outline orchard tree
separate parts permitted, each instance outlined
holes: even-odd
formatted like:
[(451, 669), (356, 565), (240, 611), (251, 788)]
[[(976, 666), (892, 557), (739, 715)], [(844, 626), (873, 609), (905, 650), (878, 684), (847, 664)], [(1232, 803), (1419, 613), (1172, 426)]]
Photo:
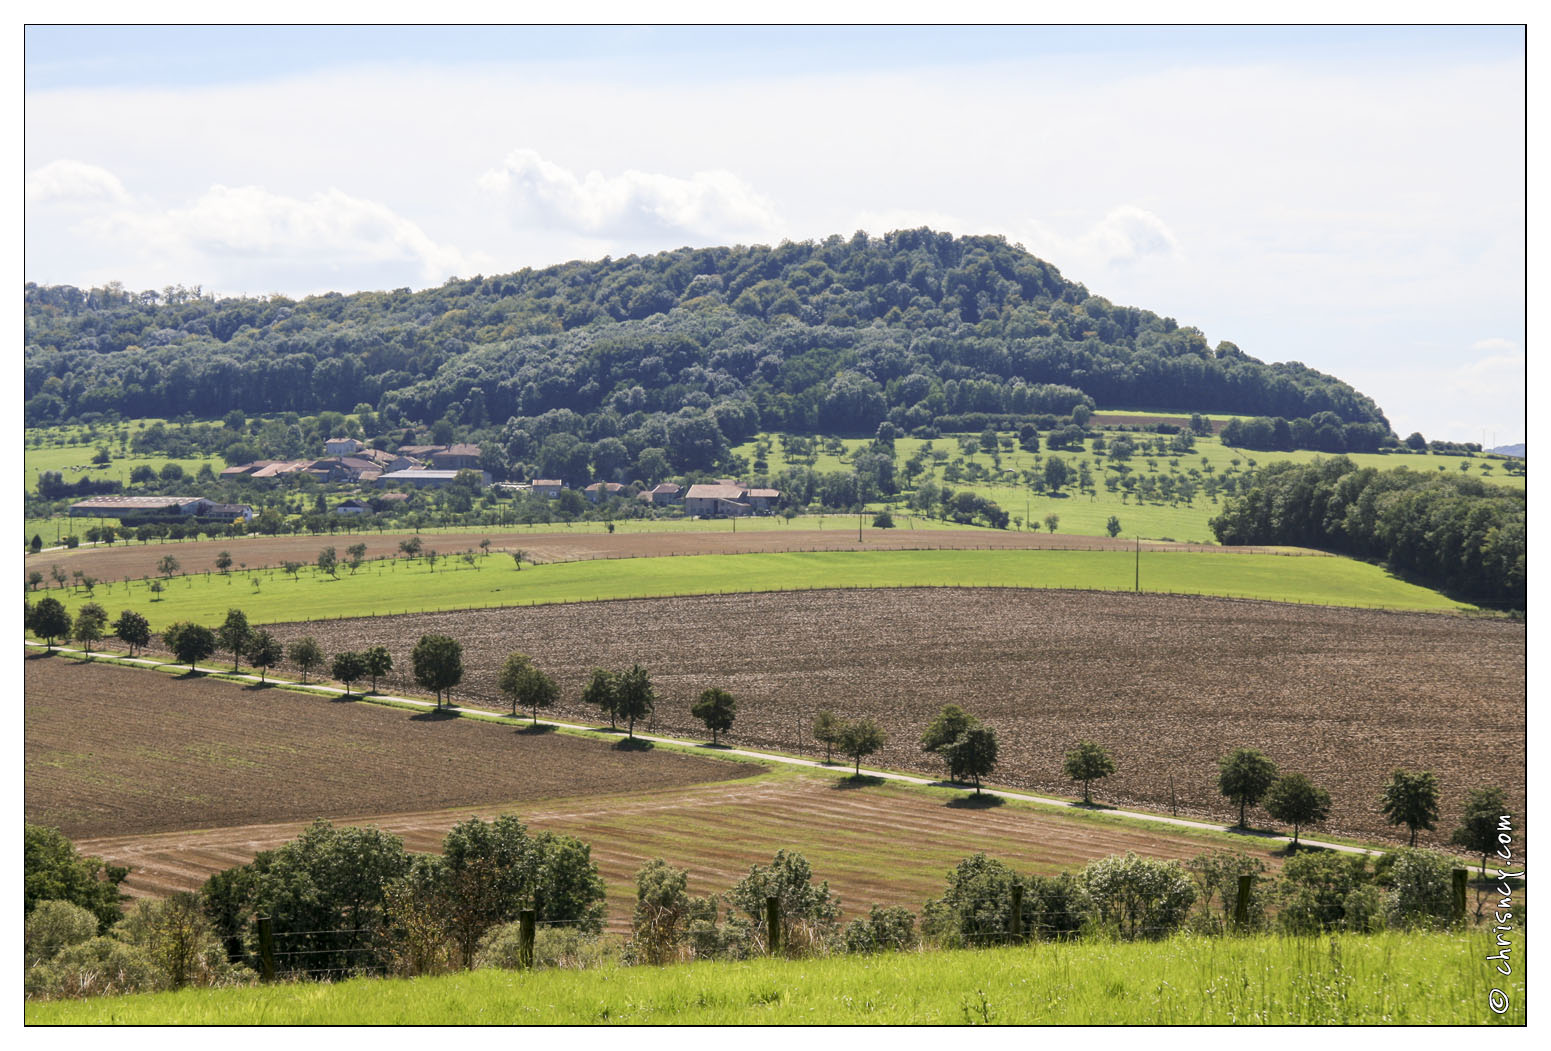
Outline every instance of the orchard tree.
[(362, 655), (366, 674), (371, 677), (371, 692), (375, 693), (377, 689), (377, 681), (379, 677), (389, 674), (393, 667), (393, 661), (390, 652), (384, 647), (379, 645), (368, 648)]
[(1438, 814), (1439, 787), (1435, 776), (1429, 772), (1411, 772), (1397, 768), (1382, 791), (1381, 809), (1391, 824), (1407, 826), (1410, 832), (1410, 846), (1416, 847), (1418, 831), (1434, 829)]
[(1266, 794), (1264, 807), (1273, 819), (1292, 825), (1294, 829), (1292, 848), (1297, 849), (1301, 826), (1321, 824), (1328, 816), (1332, 799), (1327, 791), (1315, 785), (1304, 774), (1292, 773), (1279, 777)]
[(308, 680), (308, 674), (311, 668), (321, 665), (325, 660), (323, 651), (315, 639), (309, 635), (290, 643), (286, 650), (288, 660), (302, 671), (304, 685)]
[(1466, 797), (1461, 825), (1452, 832), (1450, 843), (1482, 856), (1481, 875), (1485, 878), (1487, 857), (1499, 848), (1500, 822), (1510, 818), (1505, 792), (1498, 787), (1484, 787), (1471, 790)]
[(1116, 768), (1112, 758), (1102, 746), (1090, 741), (1082, 741), (1071, 751), (1066, 754), (1063, 766), (1064, 775), (1073, 780), (1082, 782), (1084, 787), (1084, 804), (1092, 806), (1091, 791), (1091, 782), (1113, 775)]
[(33, 570), (28, 573), (28, 591), (36, 590), (39, 586), (43, 584), (45, 578), (41, 571)]
[(124, 610), (112, 625), (115, 636), (129, 648), (129, 656), (134, 657), (137, 650), (150, 644), (151, 634), (148, 621), (143, 615), (131, 610)]
[(180, 569), (180, 563), (173, 555), (167, 554), (160, 559), (157, 565), (158, 571), (165, 577), (170, 579)]
[(506, 660), (498, 678), (498, 688), (511, 701), (512, 715), (516, 715), (519, 707), (529, 707), (533, 713), (533, 726), (537, 724), (537, 711), (539, 707), (549, 708), (558, 700), (559, 690), (552, 678), (537, 668), (529, 656), (519, 653), (510, 653)]
[(407, 558), (412, 559), (420, 554), (422, 547), (420, 536), (416, 535), (399, 542), (398, 549), (405, 554)]
[(225, 620), (216, 633), (218, 642), (221, 649), (231, 652), (233, 656), (233, 673), (238, 672), (240, 658), (253, 635), (244, 611), (233, 608), (228, 610)]
[(990, 775), (997, 765), (998, 753), (998, 743), (994, 729), (983, 726), (974, 726), (962, 733), (947, 749), (950, 764), (959, 770), (961, 776), (967, 775), (973, 779), (976, 795), (980, 794), (981, 778)]
[(852, 757), (855, 762), (855, 776), (860, 777), (859, 763), (862, 757), (873, 754), (881, 749), (886, 741), (886, 735), (873, 720), (865, 718), (843, 724), (840, 730), (838, 742), (842, 754)]
[(1053, 512), (1045, 515), (1043, 521), (1046, 528), (1049, 533), (1053, 534), (1056, 530), (1059, 524), (1060, 519), (1058, 514)]
[(266, 630), (258, 629), (252, 633), (247, 645), (247, 654), (251, 665), (261, 671), (261, 683), (267, 682), (267, 670), (274, 668), (282, 662), (284, 654), (281, 643)]
[(338, 559), (335, 547), (329, 546), (320, 551), (315, 562), (318, 569), (332, 577), (337, 579)]
[(39, 637), (44, 639), (48, 651), (52, 652), (55, 639), (67, 639), (71, 635), (72, 619), (61, 602), (51, 596), (42, 598), (32, 609), (30, 620), (27, 626)]
[(353, 576), (364, 561), (367, 547), (364, 542), (349, 546), (346, 550), (349, 567)]
[(582, 695), (582, 703), (597, 707), (607, 713), (610, 719), (611, 729), (616, 729), (616, 716), (618, 711), (617, 676), (601, 668), (593, 668), (589, 682)]
[(85, 603), (79, 610), (74, 620), (73, 633), (74, 640), (82, 644), (87, 654), (91, 653), (91, 644), (105, 637), (107, 629), (107, 612), (101, 605), (94, 602)]
[(216, 651), (217, 643), (215, 632), (208, 627), (190, 622), (177, 622), (164, 631), (163, 640), (169, 651), (173, 653), (180, 663), (187, 663), (192, 673), (198, 661), (207, 658)]
[(233, 559), (229, 551), (223, 550), (218, 553), (214, 561), (214, 564), (218, 571), (224, 575), (229, 571), (233, 563)]
[(1276, 779), (1277, 771), (1275, 764), (1260, 752), (1252, 749), (1238, 749), (1219, 760), (1219, 787), (1222, 794), (1240, 806), (1239, 829), (1247, 828), (1246, 817), (1247, 808), (1259, 803)]
[(443, 706), (444, 693), (460, 682), (464, 673), (461, 644), (449, 636), (438, 634), (427, 634), (422, 636), (412, 652), (412, 665), (414, 678), (419, 685), (436, 693), (438, 710)]
[(1106, 528), (1108, 535), (1112, 538), (1116, 537), (1122, 530), (1122, 526), (1118, 516), (1111, 515), (1106, 524)]
[(336, 654), (332, 662), (330, 671), (331, 677), (345, 684), (345, 695), (350, 697), (350, 687), (352, 683), (361, 679), (367, 674), (365, 656), (359, 652), (347, 651)]
[(730, 731), (736, 715), (736, 700), (731, 694), (719, 688), (712, 687), (703, 691), (692, 708), (692, 716), (703, 721), (713, 734), (713, 746), (718, 745), (718, 733)]

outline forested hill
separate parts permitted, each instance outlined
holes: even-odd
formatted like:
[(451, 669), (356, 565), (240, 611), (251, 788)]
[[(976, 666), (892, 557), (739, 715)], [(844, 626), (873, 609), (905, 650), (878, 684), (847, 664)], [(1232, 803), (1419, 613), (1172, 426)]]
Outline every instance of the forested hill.
[(737, 442), (758, 429), (870, 433), (886, 418), (906, 430), (953, 423), (969, 414), (1013, 415), (1066, 414), (1079, 404), (1304, 418), (1328, 411), (1347, 424), (1389, 426), (1375, 402), (1344, 383), (1296, 363), (1264, 364), (1225, 341), (1211, 348), (1199, 331), (1139, 308), (1114, 306), (1002, 237), (955, 237), (924, 229), (783, 245), (690, 249), (450, 281), (436, 289), (317, 296), (217, 299), (183, 287), (134, 294), (119, 287), (26, 286), (26, 420), (34, 425), (111, 410), (125, 416), (218, 417), (226, 413), (351, 411), (365, 402), (388, 420), (478, 429), (558, 410), (625, 421), (688, 409), (713, 417), (725, 440)]

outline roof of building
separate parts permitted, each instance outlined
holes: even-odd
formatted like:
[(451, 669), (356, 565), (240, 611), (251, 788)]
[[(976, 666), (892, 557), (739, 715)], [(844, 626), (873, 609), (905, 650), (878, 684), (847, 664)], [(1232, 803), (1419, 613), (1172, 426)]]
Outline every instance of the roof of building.
[(440, 445), (406, 445), (399, 448), (399, 453), (408, 456), (423, 457), (432, 453), (444, 451), (447, 447)]
[(362, 444), (360, 440), (347, 436), (340, 436), (327, 438), (325, 444), (349, 442), (354, 442), (358, 445)]
[(410, 494), (390, 492), (381, 494), (377, 499), (384, 501), (404, 501), (410, 499)]
[(554, 479), (534, 479), (531, 484), (535, 487), (544, 486), (563, 487), (563, 481)]
[(235, 514), (252, 514), (251, 506), (244, 504), (228, 504), (210, 503), (202, 512), (207, 515)]
[(384, 473), (379, 476), (379, 481), (409, 481), (413, 482), (431, 480), (441, 480), (450, 481), (456, 478), (461, 472), (454, 470), (415, 469), (404, 470)]
[(654, 493), (671, 494), (681, 492), (681, 487), (675, 483), (669, 482), (665, 482), (657, 485), (650, 492)]
[(716, 499), (734, 501), (738, 501), (743, 498), (746, 490), (740, 486), (728, 484), (694, 484), (689, 488), (686, 499)]
[(479, 445), (466, 443), (456, 443), (438, 452), (437, 455), (469, 456), (478, 457), (482, 451)]
[(750, 489), (746, 491), (749, 498), (759, 498), (774, 499), (779, 498), (780, 494), (779, 490), (765, 488), (767, 489)]
[(85, 500), (71, 505), (71, 509), (84, 508), (119, 509), (125, 510), (142, 509), (156, 509), (186, 505), (200, 502), (204, 498), (195, 496), (102, 496)]

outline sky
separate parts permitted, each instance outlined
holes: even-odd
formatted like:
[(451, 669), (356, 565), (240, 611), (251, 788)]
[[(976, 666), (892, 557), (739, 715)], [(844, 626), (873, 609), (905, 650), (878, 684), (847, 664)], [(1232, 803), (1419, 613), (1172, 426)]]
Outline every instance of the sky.
[(1501, 445), (1525, 440), (1525, 37), (1522, 28), (254, 28), (30, 26), (25, 33), (25, 279), (41, 283), (201, 286), (221, 294), (307, 293), (440, 285), (447, 278), (696, 245), (775, 243), (925, 225), (959, 234), (1003, 234), (1115, 303), (1149, 308), (1268, 361), (1295, 360), (1342, 378), (1377, 399), (1397, 433)]

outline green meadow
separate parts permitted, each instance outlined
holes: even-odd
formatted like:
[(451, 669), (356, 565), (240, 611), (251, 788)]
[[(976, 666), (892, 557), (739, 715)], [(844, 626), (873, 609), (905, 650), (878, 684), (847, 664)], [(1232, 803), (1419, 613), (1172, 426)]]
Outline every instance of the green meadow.
[(126, 607), (141, 611), (158, 630), (175, 621), (219, 622), (230, 607), (242, 608), (252, 621), (267, 623), (453, 609), (686, 595), (840, 588), (976, 586), (1130, 591), (1140, 576), (1140, 591), (1211, 595), (1348, 606), (1448, 612), (1464, 608), (1439, 593), (1404, 582), (1369, 564), (1336, 557), (1207, 552), (1047, 551), (942, 551), (797, 552), (594, 560), (516, 567), (505, 555), (475, 556), (473, 565), (443, 556), (434, 568), (424, 560), (390, 559), (367, 563), (355, 574), (342, 567), (336, 579), (309, 567), (292, 576), (281, 569), (177, 576), (162, 581), (159, 596), (147, 580), (98, 584), (92, 597), (78, 588), (49, 590), (73, 611), (86, 601), (98, 601), (112, 613)]
[[(1194, 1024), (1314, 1025), (1525, 1024), (1525, 983), (1521, 974), (1502, 978), (1484, 960), (1492, 951), (1486, 934), (1386, 932), (1370, 936), (1201, 938), (1186, 935), (1151, 944), (1095, 941), (948, 952), (914, 952), (801, 960), (764, 959), (651, 967), (524, 971), (486, 970), (419, 979), (362, 978), (333, 984), (308, 983), (150, 994), (24, 1005), (28, 1025), (593, 1024)], [(1502, 1015), (1490, 1008), (1493, 990), (1501, 990)]]

